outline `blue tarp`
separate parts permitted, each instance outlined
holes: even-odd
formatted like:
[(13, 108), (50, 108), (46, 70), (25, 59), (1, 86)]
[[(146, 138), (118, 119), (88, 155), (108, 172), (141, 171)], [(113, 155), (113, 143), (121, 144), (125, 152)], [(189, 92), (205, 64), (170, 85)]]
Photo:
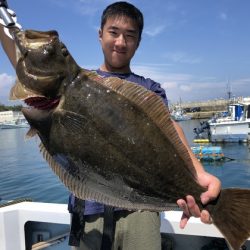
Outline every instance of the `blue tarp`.
[(192, 151), (195, 155), (197, 159), (202, 160), (213, 161), (220, 160), (224, 159), (224, 155), (222, 151), (221, 147), (217, 146), (198, 146), (196, 147), (191, 147)]
[(201, 154), (199, 153), (204, 154), (222, 154), (222, 150), (221, 147), (217, 146), (200, 146), (198, 147), (192, 147), (192, 150), (194, 154)]

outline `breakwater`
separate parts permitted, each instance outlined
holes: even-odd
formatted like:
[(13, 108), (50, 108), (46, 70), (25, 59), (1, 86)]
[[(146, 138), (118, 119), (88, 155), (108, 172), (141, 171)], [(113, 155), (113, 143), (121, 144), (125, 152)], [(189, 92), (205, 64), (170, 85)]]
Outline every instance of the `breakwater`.
[(228, 110), (228, 105), (240, 101), (237, 99), (214, 99), (216, 100), (198, 101), (189, 102), (177, 103), (171, 105), (170, 109), (172, 110), (176, 110), (181, 108), (184, 112), (192, 117), (192, 119), (205, 119), (210, 118), (217, 113), (224, 112)]

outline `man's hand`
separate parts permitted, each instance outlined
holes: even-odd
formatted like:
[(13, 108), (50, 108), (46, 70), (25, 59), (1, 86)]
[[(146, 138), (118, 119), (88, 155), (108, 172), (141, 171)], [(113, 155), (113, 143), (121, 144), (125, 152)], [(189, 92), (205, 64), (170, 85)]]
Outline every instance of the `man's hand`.
[[(14, 11), (10, 9), (6, 9), (9, 14), (12, 18), (15, 23), (15, 24), (11, 26), (11, 28), (15, 28), (22, 29), (21, 25), (18, 23), (17, 22), (17, 17)], [(11, 34), (10, 32), (10, 28), (6, 27), (6, 26), (3, 20), (0, 17), (0, 26), (1, 24), (4, 28), (3, 27), (5, 34), (6, 35), (11, 39), (13, 39)]]
[[(190, 195), (188, 195), (187, 197), (186, 195), (186, 200), (180, 199), (177, 202), (178, 206), (183, 210), (183, 214), (180, 223), (180, 228), (184, 228), (186, 225), (188, 221), (191, 216), (197, 217), (201, 217), (200, 218), (203, 223), (210, 224), (212, 223), (212, 220), (210, 216), (208, 211), (204, 210), (201, 211), (196, 203), (194, 198)], [(202, 204), (206, 204), (210, 201), (216, 199), (220, 192), (221, 188), (221, 184), (218, 178), (204, 171), (197, 173), (198, 181), (200, 185), (208, 189), (207, 190), (207, 191), (201, 194), (201, 200)]]

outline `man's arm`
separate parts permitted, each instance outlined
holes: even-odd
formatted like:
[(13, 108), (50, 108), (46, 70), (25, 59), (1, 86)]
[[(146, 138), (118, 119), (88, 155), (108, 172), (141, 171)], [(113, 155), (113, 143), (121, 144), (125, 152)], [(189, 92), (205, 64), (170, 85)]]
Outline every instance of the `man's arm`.
[[(201, 164), (195, 156), (191, 150), (188, 144), (184, 134), (180, 126), (174, 121), (174, 125), (181, 140), (186, 147), (189, 152), (190, 156), (192, 160), (197, 173), (198, 181), (202, 187), (207, 188), (207, 191), (201, 194), (201, 201), (204, 205), (210, 201), (214, 199), (219, 195), (221, 188), (221, 183), (218, 178), (206, 172)], [(188, 221), (191, 216), (200, 217), (203, 223), (211, 223), (211, 219), (209, 214), (207, 210), (200, 211), (200, 210), (194, 199), (191, 195), (187, 195), (186, 200), (180, 198), (177, 202), (178, 206), (183, 210), (183, 214), (180, 223), (180, 227), (183, 228), (185, 227)]]
[(13, 40), (8, 37), (5, 33), (2, 25), (0, 23), (0, 38), (1, 44), (10, 61), (14, 68), (16, 67), (17, 60), (16, 55), (16, 50), (15, 45)]

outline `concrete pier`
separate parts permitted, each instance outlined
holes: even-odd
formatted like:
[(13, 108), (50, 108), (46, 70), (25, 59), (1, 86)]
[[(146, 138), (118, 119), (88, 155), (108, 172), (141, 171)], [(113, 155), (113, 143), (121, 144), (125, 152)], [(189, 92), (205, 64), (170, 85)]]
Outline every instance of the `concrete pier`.
[(230, 104), (235, 103), (239, 101), (238, 97), (237, 99), (219, 99), (203, 101), (188, 102), (178, 103), (173, 104), (170, 108), (171, 110), (180, 108), (180, 107), (184, 110), (186, 114), (190, 115), (193, 119), (208, 119), (215, 115), (217, 113), (223, 112), (227, 111), (229, 103)]

